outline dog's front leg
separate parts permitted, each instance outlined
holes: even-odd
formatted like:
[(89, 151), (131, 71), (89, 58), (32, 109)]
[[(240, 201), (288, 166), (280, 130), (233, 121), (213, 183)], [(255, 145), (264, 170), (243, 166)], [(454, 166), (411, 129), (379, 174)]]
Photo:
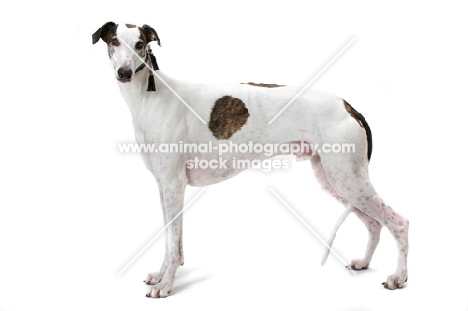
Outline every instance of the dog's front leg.
[(184, 177), (170, 177), (168, 176), (158, 180), (160, 191), (162, 212), (166, 228), (165, 233), (165, 256), (159, 272), (149, 274), (146, 281), (149, 286), (147, 293), (147, 297), (160, 298), (167, 297), (171, 292), (177, 268), (183, 263), (182, 236), (182, 214), (179, 212), (183, 209), (184, 199), (184, 195), (186, 184)]

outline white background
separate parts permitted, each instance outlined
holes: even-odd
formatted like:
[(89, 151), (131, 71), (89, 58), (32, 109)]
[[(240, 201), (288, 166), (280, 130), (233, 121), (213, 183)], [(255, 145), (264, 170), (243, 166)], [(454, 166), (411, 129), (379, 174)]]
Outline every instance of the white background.
[[(185, 307), (209, 310), (267, 309), (314, 310), (468, 310), (466, 198), (467, 165), (466, 160), (468, 53), (467, 1), (391, 1), (384, 5), (373, 1), (263, 1), (190, 1), (107, 1), (88, 3), (25, 1), (3, 8), (0, 14), (1, 44), (0, 183), (0, 310), (181, 310)], [(346, 271), (340, 261), (332, 256), (324, 267), (319, 266), (324, 247), (266, 188), (274, 188), (322, 237), (326, 238), (343, 208), (321, 191), (307, 162), (294, 163), (289, 170), (265, 174), (259, 171), (248, 171), (231, 180), (207, 188), (184, 215), (186, 264), (178, 271), (172, 295), (166, 299), (145, 299), (145, 273), (158, 270), (163, 256), (163, 239), (156, 240), (120, 277), (116, 274), (163, 227), (157, 187), (137, 155), (122, 155), (117, 152), (117, 143), (133, 141), (131, 118), (114, 79), (104, 43), (91, 44), (91, 34), (108, 20), (154, 26), (162, 40), (162, 48), (154, 48), (160, 68), (176, 78), (197, 81), (226, 82), (259, 82), (304, 86), (353, 36), (357, 40), (311, 87), (341, 96), (366, 116), (374, 135), (374, 152), (370, 167), (372, 181), (384, 200), (410, 221), (409, 280), (404, 290), (386, 291), (380, 284), (395, 269), (397, 253), (394, 241), (385, 228), (370, 270), (355, 276)], [(334, 248), (347, 261), (363, 255), (368, 233), (353, 214), (339, 231)], [(188, 187), (186, 202), (200, 190)]]

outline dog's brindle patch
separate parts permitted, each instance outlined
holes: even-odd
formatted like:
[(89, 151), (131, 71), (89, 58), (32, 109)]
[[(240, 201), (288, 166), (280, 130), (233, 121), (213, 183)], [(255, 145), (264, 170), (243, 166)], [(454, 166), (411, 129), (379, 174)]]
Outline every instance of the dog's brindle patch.
[(146, 47), (147, 42), (145, 32), (141, 27), (138, 27), (138, 28), (140, 32), (140, 34), (139, 39), (144, 42), (144, 43)]
[(372, 141), (372, 134), (370, 128), (363, 115), (353, 108), (349, 103), (344, 100), (343, 99), (344, 106), (347, 111), (360, 125), (360, 126), (364, 128), (366, 132), (367, 141), (368, 145), (368, 150), (367, 157), (368, 155), (368, 160), (370, 160), (372, 152), (372, 146), (373, 148)]
[[(112, 44), (111, 45), (112, 38), (116, 36), (117, 29), (119, 25), (112, 22), (109, 22), (105, 24), (93, 35), (93, 43), (96, 43), (99, 38), (100, 37), (103, 41), (107, 43), (108, 47), (108, 53), (110, 59), (114, 53), (114, 48)], [(95, 39), (95, 36), (99, 36), (97, 37)]]
[(209, 128), (213, 134), (218, 139), (228, 139), (244, 125), (250, 115), (244, 103), (241, 99), (228, 96), (224, 96), (216, 101), (211, 113)]
[(114, 53), (114, 46), (111, 44), (112, 38), (116, 36), (117, 28), (118, 28), (118, 24), (115, 25), (115, 26), (108, 31), (105, 37), (105, 39), (102, 39), (107, 43), (108, 47), (108, 52), (109, 58), (113, 58), (112, 57)]
[(127, 28), (136, 28), (136, 25), (130, 24), (125, 24)]
[(243, 84), (247, 84), (252, 86), (263, 87), (269, 88), (284, 87), (285, 85), (272, 84), (268, 84), (260, 83), (248, 82), (250, 83), (240, 83)]
[(113, 25), (115, 26), (109, 27), (109, 29), (104, 35), (102, 39), (109, 45), (111, 44), (112, 38), (116, 36), (117, 29), (119, 25), (117, 24)]
[(101, 39), (108, 44), (109, 44), (112, 37), (115, 33), (118, 26), (119, 25), (112, 22), (107, 22), (92, 35), (92, 41), (94, 45), (96, 43)]
[(343, 100), (345, 108), (350, 115), (363, 127), (363, 125), (361, 121), (359, 120), (358, 116), (359, 112), (356, 111), (349, 103), (344, 100)]

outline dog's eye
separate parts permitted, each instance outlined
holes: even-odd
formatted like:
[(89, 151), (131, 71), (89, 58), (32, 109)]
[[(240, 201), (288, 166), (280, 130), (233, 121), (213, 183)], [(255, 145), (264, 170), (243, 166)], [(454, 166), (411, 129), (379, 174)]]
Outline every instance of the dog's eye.
[(111, 44), (115, 46), (119, 46), (120, 44), (120, 43), (117, 39), (113, 38), (115, 39), (112, 39)]
[(143, 42), (138, 42), (137, 44), (136, 42), (135, 49), (141, 50), (139, 49), (142, 49), (144, 45)]

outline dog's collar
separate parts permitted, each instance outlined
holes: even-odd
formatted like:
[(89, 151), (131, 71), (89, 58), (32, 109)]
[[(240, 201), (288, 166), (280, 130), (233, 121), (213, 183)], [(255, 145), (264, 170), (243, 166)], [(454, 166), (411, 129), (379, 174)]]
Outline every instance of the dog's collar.
[(143, 63), (138, 67), (137, 68), (135, 71), (135, 74), (143, 69), (146, 65), (147, 60), (148, 56), (146, 56), (145, 61), (144, 63)]
[(140, 71), (144, 69), (144, 67), (148, 67), (150, 69), (149, 72), (148, 85), (147, 90), (148, 92), (155, 91), (156, 91), (155, 81), (154, 80), (153, 71), (158, 70), (159, 70), (159, 68), (155, 57), (152, 53), (152, 49), (148, 44), (147, 46), (146, 53), (145, 62), (140, 65), (135, 71), (135, 74)]

